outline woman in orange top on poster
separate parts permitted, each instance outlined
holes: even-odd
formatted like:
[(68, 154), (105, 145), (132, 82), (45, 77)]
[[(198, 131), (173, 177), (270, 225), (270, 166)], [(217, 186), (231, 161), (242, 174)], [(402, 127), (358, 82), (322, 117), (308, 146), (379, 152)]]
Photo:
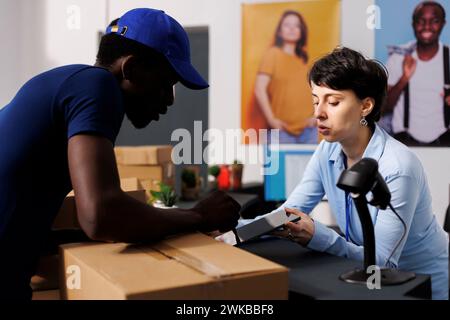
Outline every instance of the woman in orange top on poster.
[(279, 129), (279, 143), (293, 143), (314, 144), (318, 143), (318, 136), (316, 121), (313, 117), (313, 111), (309, 86), (307, 80), (308, 64), (308, 55), (305, 48), (307, 44), (308, 34), (307, 26), (301, 14), (296, 11), (289, 10), (283, 13), (277, 27), (273, 46), (266, 52), (262, 60), (255, 83), (255, 102), (257, 106), (250, 107), (249, 121), (256, 120), (253, 113), (258, 106), (263, 116), (268, 129)]

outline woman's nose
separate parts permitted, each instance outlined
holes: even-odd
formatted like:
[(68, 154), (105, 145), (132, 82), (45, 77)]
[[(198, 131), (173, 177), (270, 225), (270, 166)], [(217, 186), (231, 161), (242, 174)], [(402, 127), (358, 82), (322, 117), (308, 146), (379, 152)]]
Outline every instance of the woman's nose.
[(314, 116), (315, 118), (320, 120), (326, 118), (326, 112), (325, 108), (323, 104), (320, 103), (316, 105), (314, 109)]

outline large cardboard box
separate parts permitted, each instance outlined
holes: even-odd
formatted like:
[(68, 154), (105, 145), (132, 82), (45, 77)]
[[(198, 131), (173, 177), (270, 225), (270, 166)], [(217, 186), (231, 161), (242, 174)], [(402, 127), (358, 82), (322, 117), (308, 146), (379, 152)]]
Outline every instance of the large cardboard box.
[[(76, 229), (80, 228), (78, 221), (77, 214), (75, 198), (73, 191), (71, 191), (64, 200), (62, 206), (55, 219), (52, 228), (55, 229)], [(122, 190), (126, 192), (130, 196), (141, 202), (146, 202), (146, 195), (143, 187), (140, 182), (137, 178), (129, 178), (125, 179), (120, 180)]]
[(61, 257), (61, 295), (61, 299), (222, 299), (288, 299), (288, 270), (284, 267), (242, 250), (220, 242), (200, 233), (194, 233), (175, 237), (150, 245), (128, 245), (123, 243), (93, 244), (68, 244), (60, 247)]

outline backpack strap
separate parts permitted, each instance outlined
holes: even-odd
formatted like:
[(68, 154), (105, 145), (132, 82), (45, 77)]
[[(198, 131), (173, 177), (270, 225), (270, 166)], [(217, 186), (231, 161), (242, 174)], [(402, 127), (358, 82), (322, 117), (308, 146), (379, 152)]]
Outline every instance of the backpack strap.
[(403, 91), (404, 101), (404, 118), (403, 125), (407, 132), (409, 128), (409, 116), (410, 102), (410, 98), (409, 83), (407, 83)]
[[(448, 46), (444, 46), (444, 82), (445, 86), (449, 89), (444, 90), (448, 92), (450, 89), (446, 86), (450, 86), (450, 74), (449, 68), (450, 70), (449, 61), (449, 48)], [(444, 102), (444, 116), (445, 126), (447, 129), (450, 125), (450, 107), (446, 106), (445, 100)]]

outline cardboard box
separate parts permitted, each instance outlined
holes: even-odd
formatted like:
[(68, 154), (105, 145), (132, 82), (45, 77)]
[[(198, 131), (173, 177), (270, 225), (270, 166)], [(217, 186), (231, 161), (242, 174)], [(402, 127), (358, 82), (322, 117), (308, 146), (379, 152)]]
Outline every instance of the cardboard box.
[(153, 190), (159, 191), (158, 183), (162, 182), (168, 185), (174, 186), (175, 169), (172, 160), (172, 146), (168, 145), (163, 145), (159, 146), (149, 146), (127, 147), (117, 147), (114, 149), (120, 178), (137, 177), (142, 183), (147, 184), (146, 191)]
[(284, 267), (242, 250), (225, 244), (199, 233), (194, 233), (175, 237), (150, 245), (128, 245), (123, 243), (93, 244), (74, 244), (60, 246), (61, 258), (60, 283), (65, 284), (61, 289), (61, 299), (178, 299), (288, 299), (288, 270)]
[[(121, 178), (120, 181), (120, 185), (122, 190), (131, 194), (135, 191), (139, 191), (144, 190), (144, 189), (138, 178), (134, 177), (129, 177), (131, 178)], [(135, 198), (137, 199), (139, 200), (139, 198)], [(142, 199), (142, 198), (140, 199), (141, 201)]]
[(145, 195), (146, 201), (152, 198), (150, 191), (160, 191), (159, 183), (162, 182), (165, 184), (174, 187), (174, 168), (172, 163), (168, 163), (163, 166), (156, 165), (142, 166), (128, 166), (118, 165), (118, 171), (121, 178), (133, 177), (137, 178), (145, 191)]
[[(134, 177), (138, 178), (141, 183), (145, 188), (146, 192), (150, 189), (159, 191), (159, 182), (162, 182), (173, 187), (174, 183), (175, 169), (173, 163), (167, 163), (163, 165), (117, 165), (120, 178), (129, 178)], [(146, 183), (148, 187), (144, 186)]]
[[(55, 229), (79, 229), (80, 227), (78, 221), (75, 198), (73, 191), (71, 191), (64, 200), (62, 206), (55, 219), (52, 228)], [(126, 192), (130, 196), (141, 202), (146, 202), (146, 195), (143, 187), (137, 178), (128, 178), (126, 179), (121, 179), (121, 186), (122, 190)]]
[(35, 275), (31, 278), (30, 285), (33, 291), (45, 291), (59, 289), (58, 267), (60, 263), (58, 254), (53, 254), (51, 255), (47, 255), (40, 257), (37, 267)]
[(162, 145), (160, 146), (149, 146), (127, 147), (115, 147), (115, 152), (117, 164), (124, 165), (159, 165), (164, 164), (168, 162), (172, 163), (171, 156), (172, 150), (172, 146), (168, 145)]
[(33, 292), (32, 300), (60, 300), (60, 290), (56, 289), (57, 290), (53, 290), (37, 291)]

